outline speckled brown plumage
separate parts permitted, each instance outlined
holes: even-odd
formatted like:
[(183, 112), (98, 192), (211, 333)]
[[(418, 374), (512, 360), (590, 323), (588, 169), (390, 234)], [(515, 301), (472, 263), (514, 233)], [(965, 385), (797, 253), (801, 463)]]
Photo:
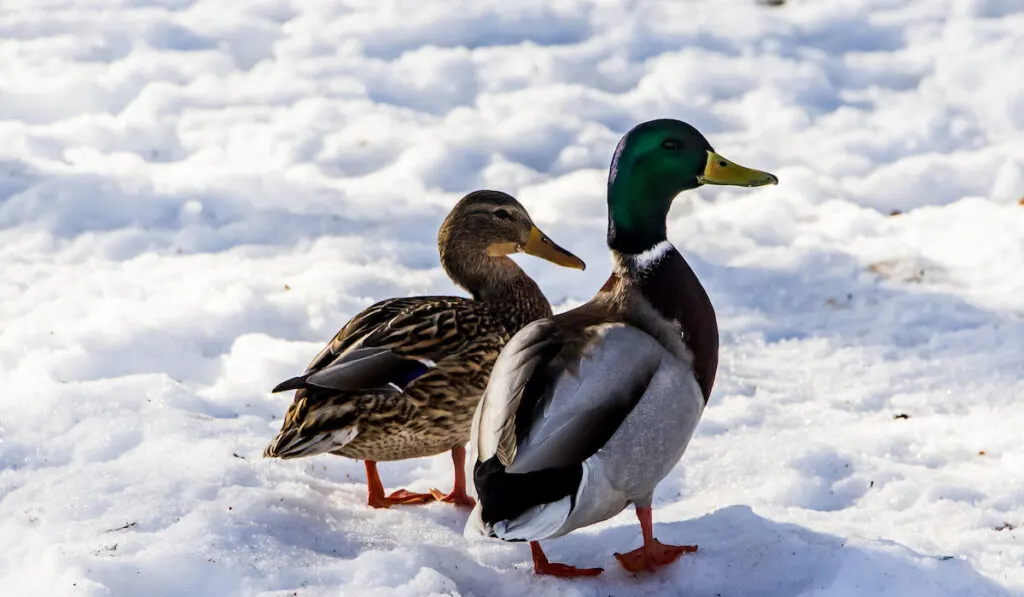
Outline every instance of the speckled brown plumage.
[(328, 347), (310, 365), (307, 371), (316, 370), (352, 346), (370, 342), (375, 346), (389, 347), (398, 355), (433, 360), (437, 365), (398, 391), (391, 387), (372, 391), (345, 392), (316, 388), (299, 388), (285, 420), (280, 439), (267, 448), (268, 456), (290, 457), (276, 452), (276, 447), (295, 434), (314, 435), (338, 427), (358, 426), (359, 432), (353, 439), (332, 453), (352, 458), (386, 461), (437, 455), (467, 441), (473, 411), (485, 386), (494, 360), (510, 334), (487, 305), (463, 298), (437, 296), (385, 300), (370, 307), (339, 332)]
[[(504, 193), (485, 191), (468, 194), (448, 215), (438, 235), (441, 264), (452, 279), (474, 297), (430, 296), (388, 299), (372, 305), (351, 319), (313, 360), (303, 375), (282, 383), (274, 390), (297, 389), (278, 436), (266, 448), (264, 456), (288, 459), (326, 452), (367, 461), (370, 474), (372, 462), (431, 456), (460, 448), (468, 441), (473, 414), (501, 348), (514, 333), (533, 320), (552, 315), (550, 305), (535, 282), (505, 255), (521, 249), (567, 266), (582, 267), (582, 263), (540, 234), (519, 202)], [(374, 496), (371, 478), (371, 505), (388, 504)], [(538, 253), (538, 238), (544, 243)]]

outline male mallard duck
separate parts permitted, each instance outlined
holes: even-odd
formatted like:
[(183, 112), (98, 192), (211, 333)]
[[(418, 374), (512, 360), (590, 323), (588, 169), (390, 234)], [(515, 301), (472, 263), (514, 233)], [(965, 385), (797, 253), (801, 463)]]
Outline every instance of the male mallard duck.
[[(289, 459), (327, 452), (366, 461), (369, 506), (375, 507), (428, 502), (436, 499), (461, 505), (474, 505), (465, 487), (465, 446), (469, 435), (473, 413), (499, 351), (508, 339), (532, 320), (552, 316), (551, 306), (535, 282), (507, 255), (521, 251), (567, 267), (584, 269), (584, 262), (551, 241), (533, 223), (525, 208), (509, 194), (493, 191), (476, 191), (463, 197), (446, 218), (438, 234), (441, 264), (451, 279), (474, 297), (430, 296), (388, 299), (374, 304), (351, 319), (313, 360), (304, 374), (281, 383), (273, 391), (297, 390), (278, 435), (267, 447), (263, 456)], [(450, 450), (455, 464), (455, 488), (446, 496), (435, 490), (423, 495), (400, 490), (385, 497), (375, 462), (431, 456)]]
[(474, 455), (474, 481), (479, 501), (467, 525), (467, 535), (480, 534), (508, 541), (530, 541), (536, 573), (568, 577), (600, 574), (600, 568), (584, 569), (548, 562), (538, 542), (610, 518), (633, 503), (643, 534), (643, 548), (615, 556), (626, 569), (635, 571), (663, 566), (697, 547), (664, 545), (653, 538), (651, 508), (654, 488), (680, 460), (711, 393), (718, 362), (718, 329), (711, 301), (687, 262), (666, 238), (666, 217), (676, 194), (706, 184), (757, 186), (778, 183), (775, 175), (739, 166), (720, 156), (694, 127), (676, 120), (655, 120), (638, 125), (622, 138), (613, 156), (608, 185), (609, 223), (607, 241), (613, 260), (613, 273), (593, 299), (578, 308), (530, 324), (517, 333), (502, 350), (475, 416), (470, 445)]

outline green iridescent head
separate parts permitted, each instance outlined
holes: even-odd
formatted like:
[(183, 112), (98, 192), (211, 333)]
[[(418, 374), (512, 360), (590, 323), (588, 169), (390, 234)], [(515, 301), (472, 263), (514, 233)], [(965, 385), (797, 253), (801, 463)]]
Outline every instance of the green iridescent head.
[(608, 232), (608, 247), (624, 253), (640, 253), (666, 239), (666, 218), (672, 202), (679, 193), (706, 184), (752, 187), (778, 183), (778, 179), (769, 173), (740, 166), (717, 154), (703, 135), (686, 122), (669, 119), (647, 121), (635, 127), (622, 138), (612, 159), (608, 184), (609, 227)]

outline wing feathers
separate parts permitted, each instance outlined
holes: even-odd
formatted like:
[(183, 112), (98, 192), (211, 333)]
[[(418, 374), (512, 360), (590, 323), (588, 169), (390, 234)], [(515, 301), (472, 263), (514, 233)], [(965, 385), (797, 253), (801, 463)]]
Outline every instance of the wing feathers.
[(352, 350), (340, 355), (330, 364), (322, 368), (285, 381), (274, 388), (274, 392), (304, 388), (308, 389), (317, 388), (341, 391), (353, 391), (379, 389), (390, 385), (400, 390), (434, 366), (433, 361), (400, 357), (387, 348), (367, 347)]
[(475, 375), (490, 359), (507, 338), (505, 329), (483, 304), (460, 297), (431, 296), (391, 299), (374, 304), (352, 318), (316, 356), (302, 375), (283, 381), (273, 391), (298, 390), (278, 435), (265, 452), (267, 456), (291, 457), (335, 450), (354, 440), (363, 418), (386, 416), (403, 417), (416, 408), (433, 408), (429, 400), (446, 395), (452, 384), (464, 383), (457, 376)]
[(296, 390), (305, 387), (305, 384), (308, 374), (291, 378), (279, 384), (272, 389), (271, 393), (278, 393), (283, 391)]
[(506, 345), (495, 366), (480, 406), (479, 431), (476, 441), (479, 462), (495, 456), (511, 472), (520, 473), (577, 465), (594, 453), (609, 439), (643, 394), (661, 363), (664, 348), (646, 333), (622, 323), (592, 325), (570, 337), (559, 331), (552, 320), (541, 320), (528, 325)]
[(430, 367), (419, 360), (401, 357), (387, 348), (370, 347), (352, 350), (338, 357), (333, 363), (309, 376), (305, 383), (323, 388), (344, 391), (381, 388), (391, 383), (401, 388), (428, 371)]
[(504, 466), (510, 464), (516, 452), (516, 412), (519, 407), (524, 387), (551, 346), (550, 337), (555, 329), (549, 320), (539, 320), (524, 327), (502, 350), (493, 369), (483, 398), (477, 411), (478, 430), (474, 444), (479, 460), (483, 461), (496, 456)]

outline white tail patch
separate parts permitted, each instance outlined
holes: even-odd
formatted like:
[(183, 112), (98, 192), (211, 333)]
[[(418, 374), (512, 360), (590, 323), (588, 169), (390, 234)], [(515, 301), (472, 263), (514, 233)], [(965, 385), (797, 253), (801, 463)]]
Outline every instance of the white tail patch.
[(493, 532), (491, 527), (483, 522), (482, 517), (482, 507), (478, 500), (467, 521), (463, 533), (464, 537), (469, 540), (479, 540), (491, 537)]
[(571, 512), (571, 498), (567, 496), (557, 501), (532, 507), (515, 519), (497, 522), (493, 526), (493, 533), (497, 538), (507, 541), (539, 541), (553, 536), (563, 525)]

